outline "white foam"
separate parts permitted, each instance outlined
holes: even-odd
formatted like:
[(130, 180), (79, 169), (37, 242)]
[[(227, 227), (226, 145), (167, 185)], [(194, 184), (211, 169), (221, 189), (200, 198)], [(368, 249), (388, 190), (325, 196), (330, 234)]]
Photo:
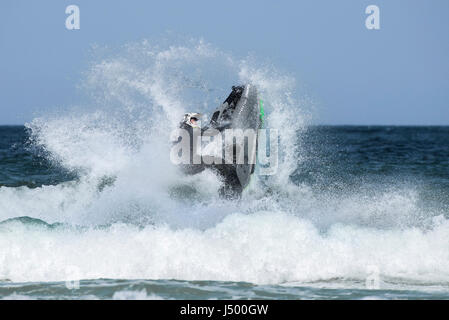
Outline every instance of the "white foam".
[[(68, 227), (48, 229), (16, 222), (0, 226), (0, 278), (15, 281), (61, 281), (69, 279), (73, 270), (83, 279), (110, 278), (246, 281), (264, 284), (326, 282), (336, 278), (365, 280), (368, 266), (377, 266), (383, 279), (449, 283), (449, 226), (446, 218), (431, 219), (436, 214), (420, 207), (413, 188), (377, 189), (342, 195), (319, 194), (306, 185), (295, 186), (288, 177), (299, 164), (297, 134), (304, 126), (302, 106), (293, 98), (294, 80), (270, 67), (258, 67), (253, 61), (236, 59), (200, 41), (191, 45), (173, 46), (161, 49), (147, 43), (128, 45), (125, 50), (95, 62), (83, 85), (94, 95), (94, 106), (73, 110), (61, 115), (45, 115), (29, 123), (35, 143), (43, 147), (55, 162), (79, 173), (79, 181), (38, 188), (0, 188), (0, 220), (23, 216), (88, 227), (80, 230)], [(242, 203), (219, 200), (220, 179), (209, 171), (190, 177), (182, 176), (169, 161), (169, 133), (178, 123), (184, 111), (209, 111), (219, 103), (217, 96), (224, 98), (236, 80), (254, 82), (258, 87), (265, 106), (267, 127), (278, 129), (281, 135), (282, 160), (278, 174), (255, 181), (244, 195)]]
[(146, 290), (144, 289), (140, 291), (134, 290), (126, 290), (116, 291), (113, 295), (112, 299), (115, 300), (163, 300), (163, 298), (157, 295), (153, 294), (147, 294)]
[(122, 224), (115, 224), (108, 228), (82, 231), (59, 229), (51, 231), (18, 225), (5, 227), (1, 230), (0, 245), (0, 276), (16, 282), (29, 281), (66, 281), (74, 269), (80, 279), (112, 278), (123, 279), (165, 279), (243, 281), (261, 284), (276, 284), (292, 282), (304, 283), (342, 278), (364, 280), (368, 274), (368, 266), (378, 267), (382, 279), (402, 279), (409, 282), (449, 283), (449, 223), (445, 221), (437, 225), (430, 231), (424, 232), (416, 228), (404, 230), (381, 230), (345, 225), (335, 225), (326, 233), (322, 233), (310, 222), (291, 215), (277, 212), (260, 212), (248, 215), (238, 213), (230, 215), (215, 226), (204, 230), (194, 229), (174, 229), (164, 226), (140, 228)]

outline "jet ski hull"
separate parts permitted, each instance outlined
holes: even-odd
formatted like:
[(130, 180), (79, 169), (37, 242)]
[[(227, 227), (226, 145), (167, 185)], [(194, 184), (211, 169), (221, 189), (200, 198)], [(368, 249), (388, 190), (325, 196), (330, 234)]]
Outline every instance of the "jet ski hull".
[[(248, 186), (252, 175), (255, 169), (257, 154), (257, 145), (258, 131), (261, 127), (262, 121), (259, 107), (257, 90), (254, 85), (247, 84), (242, 86), (236, 86), (232, 87), (232, 91), (225, 101), (214, 111), (209, 124), (206, 128), (201, 129), (201, 134), (205, 133), (209, 129), (214, 129), (215, 134), (222, 134), (223, 150), (218, 150), (221, 160), (212, 164), (205, 164), (202, 159), (201, 164), (194, 164), (193, 155), (196, 154), (194, 146), (194, 129), (192, 127), (181, 123), (181, 128), (189, 130), (190, 140), (190, 164), (184, 164), (180, 165), (181, 170), (186, 174), (196, 174), (207, 168), (211, 169), (219, 173), (224, 182), (224, 186), (220, 191), (221, 195), (226, 198), (235, 198), (240, 196), (244, 188)], [(228, 148), (232, 148), (233, 159), (228, 159), (226, 156)], [(230, 131), (235, 138), (226, 144), (227, 135)]]
[[(258, 100), (257, 90), (254, 85), (246, 84), (248, 85), (237, 87), (233, 87), (233, 91), (220, 107), (217, 108), (213, 114), (211, 122), (212, 127), (222, 132), (227, 129), (233, 129), (235, 133), (236, 131), (250, 134), (244, 139), (234, 145), (234, 153), (238, 151), (243, 152), (243, 162), (236, 161), (231, 164), (225, 164), (226, 168), (220, 168), (220, 170), (225, 177), (231, 176), (234, 184), (238, 183), (242, 190), (249, 184), (251, 176), (255, 169), (257, 153), (257, 141), (258, 131), (261, 127), (261, 115)], [(253, 138), (253, 142), (248, 140)]]

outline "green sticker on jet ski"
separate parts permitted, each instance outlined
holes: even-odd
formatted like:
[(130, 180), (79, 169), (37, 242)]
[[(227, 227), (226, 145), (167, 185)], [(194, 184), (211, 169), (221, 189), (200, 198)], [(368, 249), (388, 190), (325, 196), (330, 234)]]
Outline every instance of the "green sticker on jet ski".
[(261, 126), (265, 125), (264, 124), (264, 113), (263, 100), (260, 99), (259, 103), (260, 105), (260, 114)]

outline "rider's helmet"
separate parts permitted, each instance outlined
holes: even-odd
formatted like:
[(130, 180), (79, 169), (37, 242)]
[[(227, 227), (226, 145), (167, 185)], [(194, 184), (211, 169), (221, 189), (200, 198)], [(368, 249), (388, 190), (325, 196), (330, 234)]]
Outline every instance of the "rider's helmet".
[(200, 119), (202, 115), (199, 113), (186, 113), (181, 123), (183, 125), (187, 125), (192, 127), (193, 128), (199, 128), (200, 126)]

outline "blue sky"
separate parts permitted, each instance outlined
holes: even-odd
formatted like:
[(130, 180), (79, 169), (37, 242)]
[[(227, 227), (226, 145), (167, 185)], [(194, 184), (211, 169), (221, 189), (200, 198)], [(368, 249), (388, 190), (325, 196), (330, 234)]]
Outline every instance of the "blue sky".
[[(75, 104), (80, 99), (76, 86), (89, 62), (89, 49), (92, 44), (119, 46), (128, 42), (157, 37), (167, 31), (178, 32), (190, 37), (201, 38), (221, 49), (242, 57), (250, 52), (269, 60), (295, 77), (317, 103), (316, 122), (330, 124), (449, 125), (449, 0), (371, 0), (235, 1), (157, 1), (53, 0), (41, 1), (1, 0), (0, 5), (0, 124), (20, 124), (32, 119), (37, 111)], [(69, 31), (65, 28), (65, 7), (71, 4), (79, 5), (81, 13), (81, 30)], [(370, 3), (380, 7), (380, 30), (368, 30), (365, 26), (365, 9)]]

